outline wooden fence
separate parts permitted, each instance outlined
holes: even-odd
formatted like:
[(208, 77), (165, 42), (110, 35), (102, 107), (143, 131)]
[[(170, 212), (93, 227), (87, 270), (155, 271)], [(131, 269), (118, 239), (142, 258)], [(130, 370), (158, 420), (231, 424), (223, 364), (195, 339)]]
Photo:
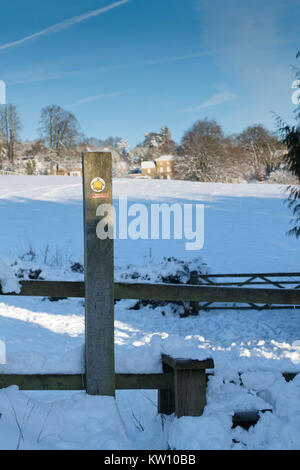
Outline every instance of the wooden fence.
[[(114, 283), (113, 295), (114, 299), (129, 299), (152, 300), (179, 301), (190, 301), (199, 302), (203, 301), (222, 302), (233, 302), (246, 303), (255, 302), (265, 304), (272, 304), (296, 306), (300, 306), (300, 290), (291, 289), (254, 288), (213, 286), (208, 286), (185, 284), (166, 284), (136, 283), (132, 282), (128, 283), (122, 283)], [(37, 296), (59, 298), (76, 298), (85, 297), (85, 282), (24, 280), (20, 281), (21, 287), (21, 293), (3, 293), (0, 285), (0, 295), (17, 296)], [(96, 291), (99, 296), (103, 295), (103, 288), (101, 284), (96, 286)]]
[[(115, 374), (114, 365), (114, 299), (130, 299), (201, 302), (228, 302), (274, 304), (300, 306), (300, 292), (299, 285), (294, 289), (284, 289), (272, 282), (273, 288), (262, 288), (242, 287), (243, 284), (254, 284), (254, 275), (246, 275), (250, 279), (237, 287), (232, 287), (231, 283), (219, 284), (211, 279), (228, 275), (202, 275), (198, 276), (208, 285), (193, 285), (137, 283), (113, 283), (113, 240), (109, 238), (102, 240), (97, 237), (97, 225), (103, 214), (104, 204), (108, 231), (112, 229), (112, 178), (111, 153), (86, 153), (83, 157), (85, 260), (85, 282), (22, 280), (20, 293), (3, 293), (0, 285), (0, 295), (40, 296), (57, 298), (74, 297), (85, 297), (86, 340), (85, 345), (86, 368), (85, 374), (63, 375), (58, 374), (44, 375), (16, 375), (0, 374), (0, 387), (6, 387), (13, 384), (17, 385), (23, 390), (86, 390), (89, 394), (115, 396), (115, 389), (159, 389), (159, 411), (163, 413), (175, 412), (177, 416), (189, 415), (198, 416), (202, 414), (206, 401), (206, 380), (215, 365), (210, 357), (203, 361), (184, 360), (167, 356), (162, 357), (163, 374)], [(265, 277), (272, 277), (274, 273), (266, 275), (256, 274), (256, 278), (265, 283)]]
[[(194, 284), (199, 284), (203, 286), (216, 286), (237, 287), (250, 286), (269, 287), (281, 289), (289, 288), (298, 289), (300, 288), (300, 273), (296, 272), (292, 273), (266, 273), (220, 274), (204, 274), (193, 271), (191, 277)], [(288, 304), (284, 305), (276, 303), (272, 297), (271, 303), (264, 303), (246, 302), (241, 306), (241, 302), (229, 303), (222, 304), (210, 301), (194, 306), (195, 311), (203, 310), (207, 311), (214, 310), (232, 310), (232, 309), (247, 310), (299, 309), (300, 306)]]

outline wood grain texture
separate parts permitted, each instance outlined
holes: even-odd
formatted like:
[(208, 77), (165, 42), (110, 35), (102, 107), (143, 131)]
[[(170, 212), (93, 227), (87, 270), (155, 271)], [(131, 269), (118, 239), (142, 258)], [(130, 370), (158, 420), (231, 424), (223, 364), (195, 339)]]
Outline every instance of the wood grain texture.
[[(0, 374), (0, 388), (6, 388), (13, 385), (17, 385), (22, 390), (86, 390), (86, 379), (85, 374), (64, 375), (58, 374), (48, 374), (44, 375), (36, 374), (30, 374), (26, 375), (20, 374)], [(156, 390), (168, 390), (173, 387), (174, 377), (173, 373), (167, 374), (116, 374), (115, 379), (116, 389), (121, 390), (141, 390), (145, 389)]]
[(174, 382), (175, 378), (173, 369), (168, 364), (163, 361), (162, 363), (163, 371), (164, 375), (168, 375), (172, 374), (172, 381), (168, 389), (158, 389), (158, 413), (163, 414), (170, 415), (175, 412), (175, 405)]
[(194, 370), (188, 369), (186, 370), (175, 370), (175, 381), (174, 385), (175, 403), (175, 413), (178, 418), (185, 416), (202, 416), (206, 402), (206, 379), (205, 370)]
[[(85, 319), (86, 377), (87, 393), (93, 395), (115, 396), (114, 351), (114, 266), (113, 262), (114, 252), (114, 242), (112, 238), (100, 239), (97, 235), (97, 226), (102, 217), (96, 217), (100, 206), (106, 204), (108, 208), (108, 229), (113, 228), (112, 189), (112, 158), (110, 153), (88, 153), (83, 154), (83, 182), (84, 204), (84, 239), (85, 267)], [(95, 192), (90, 185), (95, 178), (101, 178), (105, 183), (105, 189), (100, 193)]]
[(173, 369), (176, 370), (184, 370), (188, 369), (193, 370), (214, 369), (214, 362), (212, 358), (208, 358), (204, 360), (198, 360), (182, 358), (175, 358), (171, 356), (164, 354), (162, 356), (162, 362), (168, 365)]
[[(300, 305), (300, 290), (296, 289), (228, 287), (214, 286), (201, 286), (170, 284), (130, 283), (114, 283), (114, 299), (121, 299), (160, 300), (171, 301), (194, 301), (254, 303), (286, 305)], [(44, 281), (20, 281), (21, 286), (21, 290), (20, 294), (12, 293), (3, 293), (0, 286), (0, 295), (17, 296), (38, 296), (61, 297), (85, 297), (84, 282)], [(95, 290), (101, 298), (104, 289), (103, 285), (95, 285)]]

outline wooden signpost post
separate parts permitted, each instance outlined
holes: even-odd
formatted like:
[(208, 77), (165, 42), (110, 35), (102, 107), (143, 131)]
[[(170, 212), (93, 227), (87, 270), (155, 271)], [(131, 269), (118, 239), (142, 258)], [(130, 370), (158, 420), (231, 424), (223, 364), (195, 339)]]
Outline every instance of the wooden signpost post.
[(114, 334), (114, 271), (113, 258), (114, 241), (111, 236), (101, 240), (97, 234), (97, 226), (103, 219), (102, 212), (107, 222), (106, 230), (113, 234), (112, 165), (112, 157), (110, 153), (95, 153), (89, 152), (83, 154), (83, 178), (84, 212), (85, 292), (85, 336), (86, 384), (87, 394), (98, 395), (115, 396)]

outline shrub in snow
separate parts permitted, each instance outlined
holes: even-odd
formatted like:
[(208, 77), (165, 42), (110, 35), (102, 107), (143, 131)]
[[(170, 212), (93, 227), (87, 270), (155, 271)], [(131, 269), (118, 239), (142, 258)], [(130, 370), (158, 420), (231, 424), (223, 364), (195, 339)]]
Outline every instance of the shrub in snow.
[(9, 293), (13, 292), (20, 293), (21, 288), (19, 282), (18, 282), (12, 269), (9, 267), (0, 259), (0, 286), (3, 293)]
[[(190, 261), (183, 261), (173, 257), (168, 258), (164, 257), (160, 263), (139, 267), (130, 265), (125, 268), (115, 268), (115, 277), (117, 282), (138, 282), (142, 283), (146, 282), (153, 283), (187, 284), (191, 283), (191, 275), (194, 270), (199, 274), (208, 274), (208, 270), (207, 266), (200, 257)], [(186, 316), (192, 314), (192, 309), (189, 302), (178, 301), (174, 302), (150, 300), (137, 300), (135, 304), (130, 308), (137, 310), (148, 305), (153, 308), (160, 307), (168, 307), (168, 310), (181, 316)], [(165, 315), (165, 310), (162, 310), (162, 314)]]
[(287, 164), (281, 163), (278, 168), (277, 168), (271, 172), (270, 173), (266, 179), (265, 182), (273, 184), (297, 184), (297, 180), (293, 174), (289, 171), (286, 165)]
[[(83, 281), (83, 266), (79, 261), (75, 261), (61, 253), (58, 249), (53, 251), (46, 247), (45, 250), (36, 250), (30, 247), (27, 251), (18, 257), (11, 265), (11, 267), (15, 274), (16, 278), (24, 280), (46, 280), (59, 281), (63, 280), (72, 281)], [(53, 301), (61, 300), (64, 298), (58, 298), (48, 297), (49, 300)]]
[(58, 249), (50, 251), (48, 246), (44, 250), (37, 251), (30, 247), (26, 252), (19, 256), (11, 265), (16, 275), (19, 279), (32, 280), (63, 280), (82, 280), (83, 266), (79, 261), (75, 261), (66, 256), (63, 255)]
[[(57, 251), (53, 254), (46, 248), (45, 252), (37, 252), (31, 248), (16, 259), (12, 265), (14, 271), (17, 278), (27, 280), (58, 280), (79, 281), (83, 281), (84, 266), (80, 261), (76, 261), (69, 259), (65, 259), (61, 263), (62, 259)], [(191, 283), (191, 275), (194, 270), (200, 274), (207, 274), (208, 270), (207, 266), (200, 257), (187, 261), (183, 261), (173, 257), (165, 258), (160, 263), (144, 266), (139, 266), (129, 265), (126, 267), (115, 267), (115, 282), (139, 282), (181, 284), (187, 284)], [(163, 316), (168, 312), (175, 313), (181, 316), (186, 316), (192, 314), (192, 309), (189, 302), (178, 301), (176, 302), (145, 300), (137, 300), (131, 308), (137, 310), (145, 306), (149, 306), (153, 308), (160, 307), (165, 307), (162, 311)], [(57, 298), (49, 298), (49, 300), (61, 300)]]
[(71, 265), (71, 271), (77, 273), (82, 273), (84, 272), (84, 268), (82, 264), (78, 262), (76, 262)]

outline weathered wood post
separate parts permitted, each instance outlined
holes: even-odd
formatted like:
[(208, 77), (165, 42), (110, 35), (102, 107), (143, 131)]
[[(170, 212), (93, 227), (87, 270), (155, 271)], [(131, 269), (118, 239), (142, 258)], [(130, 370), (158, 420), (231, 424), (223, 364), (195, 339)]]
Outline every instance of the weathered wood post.
[(202, 416), (206, 403), (206, 369), (214, 369), (214, 362), (212, 358), (208, 358), (205, 360), (193, 360), (177, 358), (164, 354), (162, 356), (163, 370), (165, 373), (173, 371), (174, 377), (173, 388), (168, 390), (159, 390), (158, 399), (158, 412), (162, 414), (170, 414), (174, 413), (179, 418), (183, 416)]
[[(113, 228), (112, 171), (112, 157), (110, 153), (88, 152), (83, 154), (83, 178), (84, 212), (85, 288), (85, 334), (86, 388), (88, 394), (114, 396), (115, 392), (114, 336), (114, 269), (113, 258), (114, 254)], [(99, 223), (101, 228), (105, 227), (106, 236), (99, 237)]]
[[(193, 285), (198, 285), (199, 283), (199, 279), (198, 272), (196, 271), (192, 271), (190, 277), (190, 281), (189, 283)], [(196, 316), (197, 315), (199, 314), (199, 302), (191, 301), (190, 304), (191, 310), (191, 314)]]

